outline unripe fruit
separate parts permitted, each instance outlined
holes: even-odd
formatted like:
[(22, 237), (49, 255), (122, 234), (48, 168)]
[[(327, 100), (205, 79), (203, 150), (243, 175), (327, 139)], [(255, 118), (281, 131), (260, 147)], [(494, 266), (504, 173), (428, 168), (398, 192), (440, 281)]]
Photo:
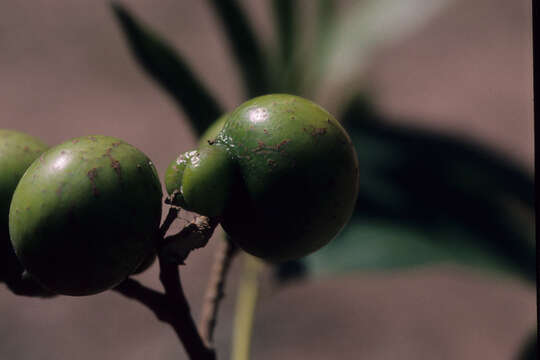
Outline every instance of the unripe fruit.
[(38, 139), (26, 134), (11, 130), (0, 129), (0, 224), (2, 229), (7, 229), (10, 202), (14, 191), (20, 179), (30, 164), (46, 150), (47, 146)]
[(12, 241), (16, 254), (29, 273), (45, 287), (56, 293), (71, 295), (86, 295), (98, 293), (117, 285), (133, 272), (153, 252), (153, 241), (158, 229), (161, 216), (161, 188), (155, 168), (149, 159), (136, 148), (116, 138), (104, 136), (87, 136), (68, 141), (49, 150), (32, 163), (20, 181), (13, 196), (9, 217), (9, 227)]
[(201, 136), (198, 144), (199, 148), (206, 145), (210, 142), (215, 141), (224, 125), (230, 113), (226, 113), (218, 118)]
[(230, 158), (226, 147), (216, 143), (212, 145), (207, 144), (202, 146), (193, 157), (191, 157), (185, 169), (182, 180), (182, 193), (188, 209), (207, 216), (216, 216), (222, 213), (229, 198), (231, 186), (235, 178), (233, 177), (234, 165)]
[[(232, 179), (227, 172), (232, 171), (227, 156), (225, 148), (213, 145), (226, 120), (228, 114), (224, 114), (219, 118), (204, 132), (199, 141), (199, 149), (183, 153), (170, 163), (165, 173), (165, 183), (167, 191), (171, 199), (171, 204), (193, 211), (210, 216), (220, 214), (228, 197), (229, 186)], [(184, 176), (187, 168), (187, 180), (184, 184)], [(187, 195), (183, 194), (187, 188)], [(186, 196), (190, 199), (188, 202)]]
[(256, 256), (273, 261), (282, 261), (301, 257), (319, 249), (335, 237), (349, 219), (355, 206), (358, 189), (358, 165), (355, 150), (348, 135), (336, 119), (321, 107), (308, 100), (292, 95), (278, 94), (258, 97), (244, 103), (230, 114), (219, 136), (217, 141), (227, 147), (236, 164), (238, 173), (231, 197), (223, 214), (222, 227), (242, 249)]
[(351, 216), (356, 200), (358, 189), (358, 165), (355, 150), (348, 135), (335, 118), (319, 106), (308, 100), (293, 95), (278, 94), (263, 96), (250, 100), (217, 121), (203, 136), (199, 150), (183, 157), (184, 161), (171, 172), (169, 192), (181, 193), (185, 208), (209, 216), (220, 216), (222, 226), (238, 246), (249, 253), (270, 261), (281, 261), (294, 259), (307, 255), (323, 246), (336, 236)]
[(9, 209), (12, 196), (19, 181), (26, 170), (35, 159), (43, 152), (47, 149), (47, 146), (38, 139), (26, 134), (11, 130), (0, 129), (0, 280), (5, 281), (8, 287), (17, 294), (33, 296), (45, 296), (51, 294), (31, 279), (21, 277), (24, 270), (14, 253), (9, 237), (8, 221)]
[(189, 210), (182, 193), (182, 181), (185, 169), (191, 158), (199, 153), (195, 150), (191, 150), (180, 155), (170, 163), (165, 173), (164, 181), (167, 192), (170, 196), (172, 205), (179, 206), (187, 210)]

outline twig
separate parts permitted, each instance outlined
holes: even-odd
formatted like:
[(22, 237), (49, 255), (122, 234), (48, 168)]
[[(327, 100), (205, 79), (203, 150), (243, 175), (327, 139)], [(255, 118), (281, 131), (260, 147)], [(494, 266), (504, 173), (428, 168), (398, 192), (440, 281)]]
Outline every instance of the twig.
[(160, 258), (160, 279), (165, 291), (168, 308), (172, 316), (170, 324), (174, 329), (183, 345), (190, 359), (197, 360), (215, 360), (215, 352), (210, 348), (205, 345), (197, 329), (191, 314), (189, 306), (183, 291), (180, 279), (178, 266), (173, 263), (167, 263), (164, 259)]
[(213, 334), (216, 324), (219, 305), (224, 296), (224, 290), (227, 274), (234, 256), (238, 250), (237, 246), (232, 243), (229, 238), (224, 238), (216, 252), (214, 262), (212, 268), (209, 282), (205, 294), (200, 325), (200, 332), (204, 342), (207, 346), (211, 346), (213, 339)]
[(196, 249), (206, 246), (215, 229), (219, 222), (218, 218), (211, 218), (204, 216), (199, 216), (193, 221), (176, 234), (163, 238), (158, 245), (158, 250), (161, 258), (166, 258), (167, 262), (174, 263), (178, 265), (183, 265), (190, 252)]
[(163, 223), (160, 227), (159, 232), (160, 238), (159, 236), (159, 241), (164, 238), (168, 230), (174, 221), (177, 217), (179, 212), (179, 209), (175, 207), (171, 206), (169, 209), (167, 216)]
[(129, 278), (113, 289), (119, 293), (131, 299), (136, 300), (153, 311), (157, 318), (173, 327), (179, 339), (183, 345), (190, 359), (195, 360), (215, 360), (216, 358), (214, 350), (206, 346), (198, 331), (191, 314), (189, 306), (182, 288), (178, 266), (178, 259), (182, 263), (193, 249), (205, 246), (212, 235), (215, 228), (220, 221), (215, 218), (210, 218), (202, 216), (197, 218), (178, 233), (168, 237), (164, 236), (178, 215), (178, 209), (171, 207), (164, 222), (160, 228), (157, 242), (160, 271), (160, 280), (166, 293), (162, 293), (146, 287), (135, 280)]

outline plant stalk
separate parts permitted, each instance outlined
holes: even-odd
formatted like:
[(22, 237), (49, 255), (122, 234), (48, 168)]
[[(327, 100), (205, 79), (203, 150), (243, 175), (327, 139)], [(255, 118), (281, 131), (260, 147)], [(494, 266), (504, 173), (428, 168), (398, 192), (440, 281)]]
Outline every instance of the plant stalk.
[(247, 254), (244, 254), (244, 267), (242, 277), (240, 281), (236, 303), (233, 334), (231, 360), (249, 360), (254, 316), (258, 294), (258, 282), (259, 274), (262, 268), (262, 262), (259, 260)]

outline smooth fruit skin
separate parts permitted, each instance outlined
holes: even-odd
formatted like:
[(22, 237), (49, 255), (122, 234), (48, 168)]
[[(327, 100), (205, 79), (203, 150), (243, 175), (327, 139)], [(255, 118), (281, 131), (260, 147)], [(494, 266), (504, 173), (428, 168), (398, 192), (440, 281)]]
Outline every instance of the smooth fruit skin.
[(202, 145), (195, 155), (191, 157), (185, 169), (182, 180), (182, 193), (188, 209), (207, 216), (217, 216), (222, 213), (231, 194), (230, 192), (231, 186), (234, 180), (234, 164), (225, 146), (216, 143), (211, 145), (210, 144)]
[(225, 113), (216, 120), (201, 136), (198, 144), (199, 148), (206, 145), (210, 142), (212, 142), (217, 138), (227, 119), (230, 113)]
[(31, 163), (45, 151), (48, 147), (38, 139), (29, 135), (12, 130), (0, 129), (0, 224), (2, 228), (7, 230), (8, 218), (10, 201), (17, 184), (24, 173)]
[(187, 210), (189, 210), (182, 193), (182, 181), (185, 169), (192, 157), (198, 154), (197, 150), (192, 150), (181, 154), (171, 162), (166, 170), (164, 179), (166, 190), (170, 197), (172, 205), (179, 206)]
[(0, 281), (5, 281), (6, 285), (15, 293), (20, 295), (37, 296), (49, 296), (50, 292), (46, 291), (33, 280), (21, 276), (24, 270), (17, 258), (12, 247), (9, 237), (8, 221), (10, 202), (18, 182), (26, 170), (35, 159), (48, 148), (42, 141), (34, 137), (14, 130), (0, 129)]
[(134, 271), (153, 250), (153, 240), (159, 226), (162, 195), (160, 183), (154, 165), (141, 151), (119, 139), (105, 136), (87, 136), (70, 140), (47, 151), (33, 162), (21, 179), (14, 193), (9, 216), (9, 227), (13, 246), (18, 257), (29, 273), (45, 287), (56, 293), (70, 295), (88, 295), (101, 292), (118, 284)]
[(336, 119), (317, 104), (300, 97), (284, 94), (276, 94), (258, 97), (244, 103), (230, 114), (218, 138), (217, 142), (226, 146), (237, 165), (239, 176), (235, 182), (232, 196), (223, 214), (222, 226), (235, 242), (247, 252), (270, 261), (282, 261), (298, 258), (317, 250), (335, 237), (351, 216), (357, 198), (359, 173), (356, 153), (348, 135)]
[(232, 180), (229, 175), (231, 162), (228, 158), (227, 149), (222, 146), (213, 146), (217, 137), (226, 121), (228, 114), (224, 114), (220, 117), (204, 132), (199, 141), (198, 150), (194, 150), (183, 153), (170, 163), (165, 173), (165, 183), (172, 205), (179, 206), (187, 210), (197, 212), (209, 216), (219, 215), (222, 211), (229, 194), (229, 187)]

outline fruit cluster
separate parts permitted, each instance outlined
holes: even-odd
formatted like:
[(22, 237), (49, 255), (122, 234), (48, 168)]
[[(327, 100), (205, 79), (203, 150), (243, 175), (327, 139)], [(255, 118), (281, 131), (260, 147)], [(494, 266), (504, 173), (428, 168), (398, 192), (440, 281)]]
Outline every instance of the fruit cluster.
[[(153, 262), (162, 209), (162, 194), (160, 182), (154, 165), (141, 151), (119, 139), (106, 136), (88, 136), (76, 138), (49, 149), (37, 139), (14, 131), (0, 130), (0, 231), (3, 260), (0, 280), (26, 288), (21, 293), (44, 296), (50, 292), (71, 295), (94, 294), (115, 286), (132, 274), (143, 270)], [(319, 106), (305, 99), (289, 95), (267, 95), (250, 100), (217, 120), (202, 138), (198, 149), (182, 154), (171, 163), (165, 175), (165, 185), (173, 205), (219, 219), (224, 229), (243, 250), (267, 260), (278, 261), (301, 257), (323, 246), (337, 234), (351, 215), (356, 199), (358, 183), (358, 166), (354, 149), (348, 136), (336, 119)], [(21, 274), (24, 269), (27, 275), (24, 285)]]
[(182, 154), (170, 164), (166, 174), (166, 187), (174, 203), (187, 209), (209, 216), (220, 216), (223, 228), (242, 249), (256, 256), (272, 261), (282, 261), (301, 257), (322, 247), (336, 235), (348, 220), (355, 205), (358, 188), (358, 164), (354, 148), (346, 132), (335, 118), (315, 103), (300, 97), (282, 94), (275, 94), (258, 97), (246, 102), (222, 118), (202, 137), (206, 141), (199, 145), (199, 149)]

